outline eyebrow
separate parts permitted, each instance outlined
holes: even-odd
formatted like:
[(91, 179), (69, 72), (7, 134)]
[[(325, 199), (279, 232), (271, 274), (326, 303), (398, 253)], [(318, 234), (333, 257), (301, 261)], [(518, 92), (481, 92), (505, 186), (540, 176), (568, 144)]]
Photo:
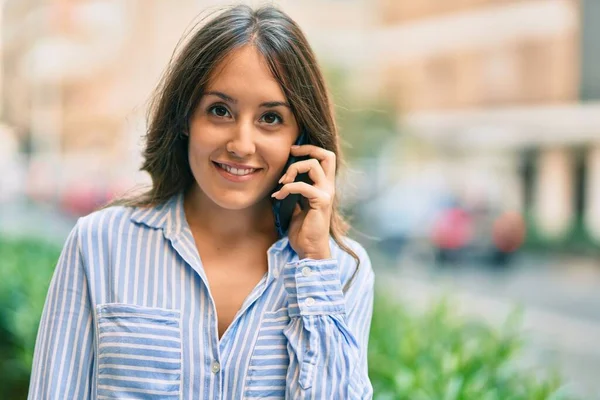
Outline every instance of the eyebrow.
[[(203, 94), (206, 95), (213, 95), (218, 97), (225, 101), (235, 104), (237, 104), (237, 100), (226, 94), (218, 91), (208, 91)], [(271, 101), (269, 102), (264, 102), (259, 105), (259, 107), (265, 107), (269, 108), (272, 107), (283, 106), (291, 109), (290, 103), (279, 101)]]

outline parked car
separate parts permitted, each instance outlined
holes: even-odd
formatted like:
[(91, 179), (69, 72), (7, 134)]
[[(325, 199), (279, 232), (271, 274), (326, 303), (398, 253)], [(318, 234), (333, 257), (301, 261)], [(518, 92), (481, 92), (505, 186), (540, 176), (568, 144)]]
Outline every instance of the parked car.
[(508, 212), (483, 204), (478, 207), (468, 207), (460, 202), (457, 196), (443, 186), (424, 182), (414, 182), (410, 184), (403, 182), (393, 186), (379, 197), (361, 206), (358, 211), (365, 233), (374, 237), (378, 249), (388, 257), (396, 258), (409, 251), (413, 256), (426, 258), (425, 262), (434, 261), (441, 265), (456, 262), (472, 262), (489, 263), (495, 265), (506, 265), (523, 242), (525, 233), (523, 218), (517, 212)]
[(431, 233), (435, 222), (444, 210), (454, 205), (456, 201), (452, 194), (442, 187), (428, 184), (421, 182), (409, 184), (403, 182), (395, 185), (373, 200), (360, 206), (357, 212), (366, 233), (374, 237), (380, 251), (391, 257), (396, 257), (407, 247), (430, 242)]
[(512, 211), (496, 211), (485, 208), (472, 210), (462, 207), (455, 207), (446, 210), (439, 217), (434, 226), (431, 239), (433, 245), (435, 249), (435, 258), (437, 263), (442, 265), (451, 262), (476, 261), (496, 266), (505, 266), (510, 262), (513, 255), (521, 246), (525, 237), (525, 221), (519, 213)]

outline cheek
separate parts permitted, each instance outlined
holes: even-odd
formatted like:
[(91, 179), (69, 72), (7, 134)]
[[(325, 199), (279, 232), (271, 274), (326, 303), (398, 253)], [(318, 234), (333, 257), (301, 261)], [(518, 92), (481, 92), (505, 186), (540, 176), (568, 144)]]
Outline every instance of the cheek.
[(264, 152), (265, 157), (273, 174), (281, 173), (290, 155), (289, 151), (291, 144), (289, 141), (278, 141), (277, 143), (273, 143), (267, 147)]
[(214, 127), (202, 116), (199, 116), (190, 122), (189, 147), (190, 158), (194, 155), (202, 155), (210, 153), (219, 144), (214, 141), (222, 135), (219, 131), (216, 132)]
[(189, 148), (188, 150), (190, 161), (199, 162), (204, 159), (220, 146), (214, 139), (221, 136), (215, 132), (212, 132), (208, 129), (204, 128), (205, 129), (192, 131), (189, 140)]
[(193, 157), (197, 159), (199, 155), (203, 155), (204, 154), (208, 151), (209, 145), (209, 144), (204, 141), (197, 139), (199, 138), (195, 138), (190, 140), (189, 145), (189, 154), (191, 159)]
[(189, 145), (188, 151), (188, 155), (190, 166), (192, 170), (197, 169), (200, 164), (201, 160), (205, 158), (204, 152), (206, 151), (206, 146), (201, 143), (197, 140), (190, 140)]

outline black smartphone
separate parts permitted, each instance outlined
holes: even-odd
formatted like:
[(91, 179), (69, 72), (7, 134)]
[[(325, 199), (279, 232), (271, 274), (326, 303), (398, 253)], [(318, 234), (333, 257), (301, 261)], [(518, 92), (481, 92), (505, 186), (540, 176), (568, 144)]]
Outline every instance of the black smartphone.
[[(272, 208), (274, 213), (275, 225), (280, 238), (284, 236), (287, 233), (296, 204), (299, 202), (302, 209), (307, 206), (307, 200), (299, 194), (291, 194), (281, 200), (273, 198)], [(286, 173), (290, 165), (296, 162), (310, 158), (307, 156), (299, 156), (301, 157), (290, 156), (283, 170), (282, 175)], [(310, 143), (308, 135), (304, 132), (299, 135), (299, 136), (294, 145), (302, 145)], [(302, 181), (309, 184), (313, 184), (307, 173), (302, 173), (297, 175), (295, 181)], [(280, 190), (284, 185), (279, 183), (273, 192)]]

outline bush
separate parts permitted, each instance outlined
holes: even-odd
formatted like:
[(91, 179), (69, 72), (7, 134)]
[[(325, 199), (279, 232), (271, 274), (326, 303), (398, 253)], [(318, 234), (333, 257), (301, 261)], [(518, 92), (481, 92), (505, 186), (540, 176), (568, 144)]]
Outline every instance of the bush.
[(0, 239), (0, 389), (0, 398), (12, 399), (25, 398), (27, 393), (37, 331), (46, 295), (53, 271), (60, 254), (60, 248), (50, 244), (34, 239)]
[(369, 346), (369, 372), (374, 389), (375, 399), (414, 400), (547, 400), (571, 399), (561, 387), (560, 380), (555, 373), (551, 378), (543, 378), (519, 366), (519, 351), (523, 343), (519, 333), (518, 312), (510, 317), (501, 329), (495, 330), (480, 322), (462, 320), (451, 312), (451, 306), (445, 301), (440, 302), (424, 314), (416, 315), (409, 313), (400, 305), (378, 295), (375, 302)]

